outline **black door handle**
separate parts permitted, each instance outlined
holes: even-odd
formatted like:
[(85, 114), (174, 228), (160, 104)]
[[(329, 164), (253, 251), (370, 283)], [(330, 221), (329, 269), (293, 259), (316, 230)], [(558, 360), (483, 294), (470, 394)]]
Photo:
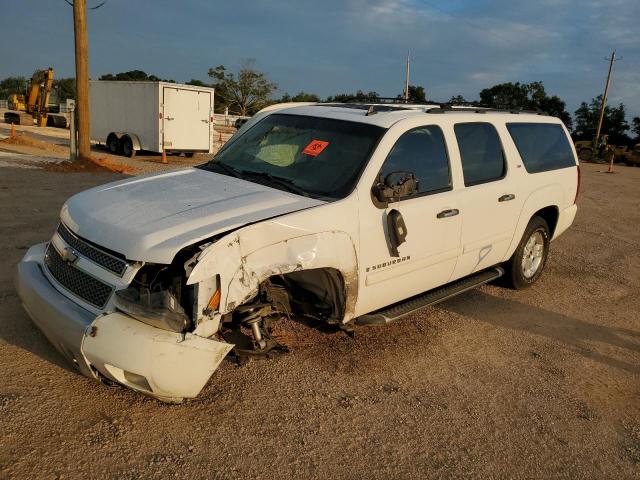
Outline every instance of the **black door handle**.
[(449, 209), (441, 212), (437, 214), (437, 218), (441, 219), (442, 218), (447, 218), (455, 216), (459, 214), (459, 210), (457, 209)]
[(515, 199), (515, 195), (513, 194), (506, 194), (500, 197), (499, 197), (498, 201), (501, 202), (509, 201)]

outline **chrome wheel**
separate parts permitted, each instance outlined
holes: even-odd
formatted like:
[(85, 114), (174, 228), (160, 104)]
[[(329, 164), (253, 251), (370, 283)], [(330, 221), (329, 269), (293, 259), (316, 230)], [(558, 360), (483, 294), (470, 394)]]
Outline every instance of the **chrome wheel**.
[(537, 229), (529, 238), (526, 243), (523, 250), (522, 263), (521, 262), (523, 276), (528, 279), (533, 277), (539, 270), (542, 264), (544, 256), (545, 240), (543, 232)]

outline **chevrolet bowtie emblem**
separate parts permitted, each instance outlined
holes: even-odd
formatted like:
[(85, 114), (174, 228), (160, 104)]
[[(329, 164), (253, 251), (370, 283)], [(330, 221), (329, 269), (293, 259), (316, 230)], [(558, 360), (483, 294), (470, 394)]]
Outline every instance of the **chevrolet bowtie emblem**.
[(75, 250), (70, 247), (65, 247), (63, 251), (61, 252), (61, 256), (64, 261), (68, 263), (73, 264), (76, 262), (78, 258), (78, 254)]

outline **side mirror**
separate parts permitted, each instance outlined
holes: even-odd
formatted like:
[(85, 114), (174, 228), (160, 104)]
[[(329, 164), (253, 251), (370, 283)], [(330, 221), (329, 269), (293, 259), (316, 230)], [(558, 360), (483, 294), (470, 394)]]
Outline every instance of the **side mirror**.
[(373, 188), (373, 193), (377, 200), (383, 203), (387, 203), (391, 201), (397, 201), (405, 197), (413, 195), (418, 190), (418, 181), (413, 173), (404, 171), (399, 171), (390, 173), (383, 178), (382, 174)]

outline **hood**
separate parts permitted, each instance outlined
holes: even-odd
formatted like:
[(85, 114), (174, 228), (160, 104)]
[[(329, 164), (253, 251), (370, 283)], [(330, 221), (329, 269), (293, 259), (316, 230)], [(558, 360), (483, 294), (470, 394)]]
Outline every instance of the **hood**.
[(62, 208), (61, 220), (78, 235), (101, 246), (124, 255), (126, 259), (169, 264), (180, 249), (207, 238), (250, 223), (326, 203), (322, 201), (297, 195), (240, 179), (198, 169), (183, 170), (140, 177), (108, 184), (82, 192), (70, 198)]

